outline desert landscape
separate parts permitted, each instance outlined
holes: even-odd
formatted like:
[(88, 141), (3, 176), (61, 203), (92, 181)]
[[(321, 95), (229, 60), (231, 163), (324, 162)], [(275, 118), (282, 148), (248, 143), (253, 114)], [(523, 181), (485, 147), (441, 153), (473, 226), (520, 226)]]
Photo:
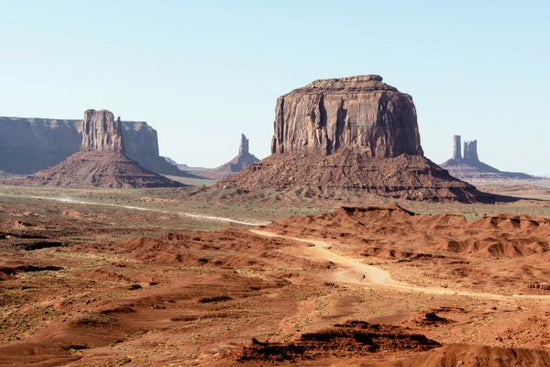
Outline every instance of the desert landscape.
[[(371, 75), (316, 82), (279, 99), (277, 108), (285, 108), (276, 122), (271, 156), (211, 185), (187, 185), (146, 170), (125, 155), (121, 123), (108, 111), (86, 110), (82, 122), (80, 150), (58, 164), (27, 177), (6, 177), (0, 192), (0, 220), (1, 364), (44, 366), (194, 365), (217, 366), (305, 365), (316, 366), (550, 366), (550, 192), (547, 180), (490, 181), (473, 186), (455, 178), (422, 156), (413, 104), (407, 96), (381, 82), (383, 78)], [(307, 121), (309, 114), (300, 116), (304, 104), (325, 110), (320, 126), (337, 134), (329, 138), (294, 122), (292, 130), (284, 126), (290, 121)], [(368, 131), (352, 133), (344, 124), (360, 120)], [(302, 134), (317, 144), (296, 145), (292, 134)], [(403, 110), (376, 108), (387, 97)], [(248, 142), (243, 135), (239, 156), (248, 154)], [(331, 98), (345, 102), (332, 112)], [(377, 139), (381, 122), (392, 121)], [(342, 117), (339, 108), (356, 115)], [(379, 112), (363, 112), (370, 107)]]
[[(486, 7), (475, 2), (437, 7), (419, 3), (389, 7), (371, 2), (304, 2), (269, 4), (237, 2), (98, 2), (91, 5), (68, 3), (0, 4), (7, 44), (0, 75), (7, 80), (0, 117), (0, 366), (73, 367), (162, 366), (550, 367), (550, 184), (545, 103), (547, 70), (540, 44), (545, 40), (545, 5)], [(524, 75), (509, 75), (520, 66)]]

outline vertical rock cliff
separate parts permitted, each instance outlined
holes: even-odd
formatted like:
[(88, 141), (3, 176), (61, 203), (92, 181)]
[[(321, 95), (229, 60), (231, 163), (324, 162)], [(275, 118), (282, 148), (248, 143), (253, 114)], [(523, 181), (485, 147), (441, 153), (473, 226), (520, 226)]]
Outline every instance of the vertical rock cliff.
[(93, 110), (87, 110), (84, 114), (84, 118), (81, 124), (81, 130), (82, 140), (80, 148), (81, 151), (86, 151), (90, 150), (118, 152), (123, 153), (122, 132), (120, 118), (115, 120), (112, 112), (104, 110), (97, 111)]
[[(470, 185), (452, 177), (447, 172), (424, 157), (418, 128), (416, 111), (412, 97), (382, 82), (382, 77), (375, 75), (365, 75), (345, 78), (318, 80), (282, 96), (277, 99), (275, 111), (274, 132), (271, 147), (272, 155), (219, 183), (218, 187), (227, 190), (261, 196), (274, 191), (291, 197), (304, 196), (311, 198), (335, 199), (356, 197), (360, 198), (367, 194), (416, 200), (443, 201), (447, 200), (469, 202), (485, 200), (486, 196)], [(258, 194), (263, 189), (265, 194)]]
[(452, 159), (458, 160), (462, 160), (461, 145), (461, 136), (457, 135), (454, 135), (453, 139), (454, 143), (453, 150), (453, 154)]
[(86, 110), (81, 125), (81, 140), (80, 151), (70, 156), (60, 163), (50, 168), (39, 171), (27, 179), (25, 183), (54, 186), (81, 187), (139, 188), (144, 187), (170, 187), (181, 186), (180, 184), (143, 168), (136, 162), (130, 159), (124, 154), (123, 143), (123, 138), (120, 118), (115, 120), (111, 112), (104, 110), (97, 111), (93, 110)]
[(272, 144), (272, 153), (288, 153), (315, 152), (329, 155), (347, 147), (361, 151), (369, 157), (395, 157), (401, 154), (423, 155), (417, 123), (416, 111), (411, 97), (382, 82), (382, 77), (375, 75), (366, 75), (346, 78), (318, 80), (278, 98), (276, 106), (275, 129)]
[[(0, 117), (0, 170), (18, 174), (30, 174), (42, 169), (56, 165), (79, 150), (82, 143), (81, 126), (81, 120), (44, 119), (36, 118)], [(145, 122), (139, 121), (120, 121), (123, 151), (129, 158), (137, 162), (143, 167), (157, 173), (178, 176), (192, 176), (165, 161), (159, 154), (157, 132)]]
[(465, 141), (464, 144), (464, 161), (466, 161), (474, 163), (479, 162), (479, 160), (477, 150), (477, 140), (472, 140), (474, 141)]

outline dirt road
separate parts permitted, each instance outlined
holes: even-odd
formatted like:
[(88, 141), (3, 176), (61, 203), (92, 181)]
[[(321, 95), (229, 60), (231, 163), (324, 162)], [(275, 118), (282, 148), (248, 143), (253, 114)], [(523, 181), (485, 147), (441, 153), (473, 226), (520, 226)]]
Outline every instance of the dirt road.
[(155, 212), (165, 214), (174, 214), (198, 220), (222, 222), (251, 226), (267, 225), (270, 222), (251, 222), (238, 220), (230, 218), (206, 215), (179, 211), (170, 211), (152, 208), (142, 207), (127, 205), (109, 203), (77, 200), (70, 197), (58, 197), (27, 195), (17, 195), (0, 192), (0, 196), (14, 198), (54, 201), (73, 204), (86, 205), (103, 206), (134, 210)]
[(363, 263), (361, 260), (350, 257), (337, 254), (331, 250), (332, 245), (321, 240), (290, 237), (262, 230), (253, 229), (250, 231), (260, 236), (284, 238), (295, 241), (307, 243), (313, 246), (306, 249), (309, 255), (317, 259), (330, 261), (342, 268), (349, 271), (339, 272), (335, 275), (335, 280), (342, 283), (365, 285), (407, 292), (415, 292), (433, 295), (451, 295), (473, 297), (482, 299), (501, 300), (516, 300), (520, 299), (550, 302), (550, 296), (538, 295), (505, 295), (490, 293), (472, 292), (455, 290), (441, 287), (425, 287), (417, 286), (397, 281), (392, 278), (389, 272), (377, 267)]

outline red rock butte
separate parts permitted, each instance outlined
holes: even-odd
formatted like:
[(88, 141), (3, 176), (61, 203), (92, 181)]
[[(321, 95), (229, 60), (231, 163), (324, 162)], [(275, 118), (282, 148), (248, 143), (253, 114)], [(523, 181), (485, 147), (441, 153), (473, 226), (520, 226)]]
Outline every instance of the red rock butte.
[(124, 154), (122, 130), (120, 119), (115, 120), (113, 113), (105, 110), (87, 110), (84, 114), (81, 131), (82, 137), (80, 150), (55, 166), (42, 170), (27, 178), (26, 183), (53, 186), (78, 187), (138, 188), (151, 187), (176, 187), (182, 185), (160, 175), (145, 169), (136, 162), (130, 159)]
[(380, 75), (363, 75), (343, 78), (318, 80), (278, 98), (275, 110), (274, 133), (271, 146), (271, 156), (220, 182), (218, 187), (246, 192), (261, 190), (275, 190), (281, 192), (294, 192), (298, 189), (308, 197), (334, 198), (375, 194), (388, 197), (417, 200), (474, 202), (495, 200), (489, 195), (483, 194), (470, 185), (453, 177), (446, 171), (424, 157), (418, 128), (416, 110), (411, 96), (383, 82)]
[(371, 157), (395, 157), (400, 154), (423, 155), (417, 123), (416, 111), (411, 96), (400, 92), (395, 88), (382, 82), (382, 77), (375, 74), (345, 78), (318, 80), (282, 96), (277, 99), (274, 136), (272, 142), (272, 153), (299, 152), (318, 152), (330, 154), (347, 147), (359, 150)]

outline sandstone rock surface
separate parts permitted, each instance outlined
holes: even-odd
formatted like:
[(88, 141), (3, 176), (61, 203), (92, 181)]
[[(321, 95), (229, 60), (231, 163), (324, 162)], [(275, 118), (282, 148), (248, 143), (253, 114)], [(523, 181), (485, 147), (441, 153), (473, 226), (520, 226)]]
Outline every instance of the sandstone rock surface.
[(319, 80), (279, 97), (277, 101), (271, 156), (220, 182), (218, 188), (244, 193), (256, 193), (263, 189), (268, 195), (274, 191), (288, 195), (301, 195), (326, 199), (361, 197), (370, 194), (415, 200), (476, 202), (493, 200), (472, 186), (452, 177), (445, 171), (423, 156), (418, 127), (415, 107), (411, 97), (382, 82), (382, 78), (376, 74), (336, 79)]
[(278, 98), (276, 106), (275, 128), (272, 144), (272, 153), (290, 153), (313, 152), (327, 155), (338, 151), (345, 147), (359, 150), (371, 157), (395, 157), (401, 154), (423, 155), (417, 123), (416, 111), (411, 97), (382, 82), (382, 77), (375, 75), (363, 75), (345, 78), (318, 80)]
[(176, 187), (182, 185), (143, 168), (136, 162), (125, 156), (123, 146), (123, 139), (120, 118), (115, 120), (111, 112), (104, 110), (97, 111), (88, 109), (84, 114), (80, 131), (82, 136), (80, 150), (55, 166), (39, 171), (32, 176), (28, 177), (24, 183), (54, 186), (77, 187), (141, 188), (146, 187)]
[[(82, 143), (81, 128), (81, 120), (73, 120), (34, 118), (0, 117), (0, 170), (18, 174), (30, 174), (57, 164), (78, 151)], [(143, 167), (157, 173), (178, 176), (190, 177), (191, 175), (178, 169), (159, 156), (157, 131), (144, 121), (121, 121), (121, 129), (123, 140), (123, 150), (126, 156), (137, 162)]]
[(104, 110), (97, 111), (95, 110), (88, 110), (84, 112), (84, 118), (82, 121), (81, 130), (82, 140), (80, 148), (81, 151), (89, 151), (93, 150), (98, 151), (106, 151), (119, 152), (123, 153), (122, 132), (120, 117), (115, 120), (112, 112)]

